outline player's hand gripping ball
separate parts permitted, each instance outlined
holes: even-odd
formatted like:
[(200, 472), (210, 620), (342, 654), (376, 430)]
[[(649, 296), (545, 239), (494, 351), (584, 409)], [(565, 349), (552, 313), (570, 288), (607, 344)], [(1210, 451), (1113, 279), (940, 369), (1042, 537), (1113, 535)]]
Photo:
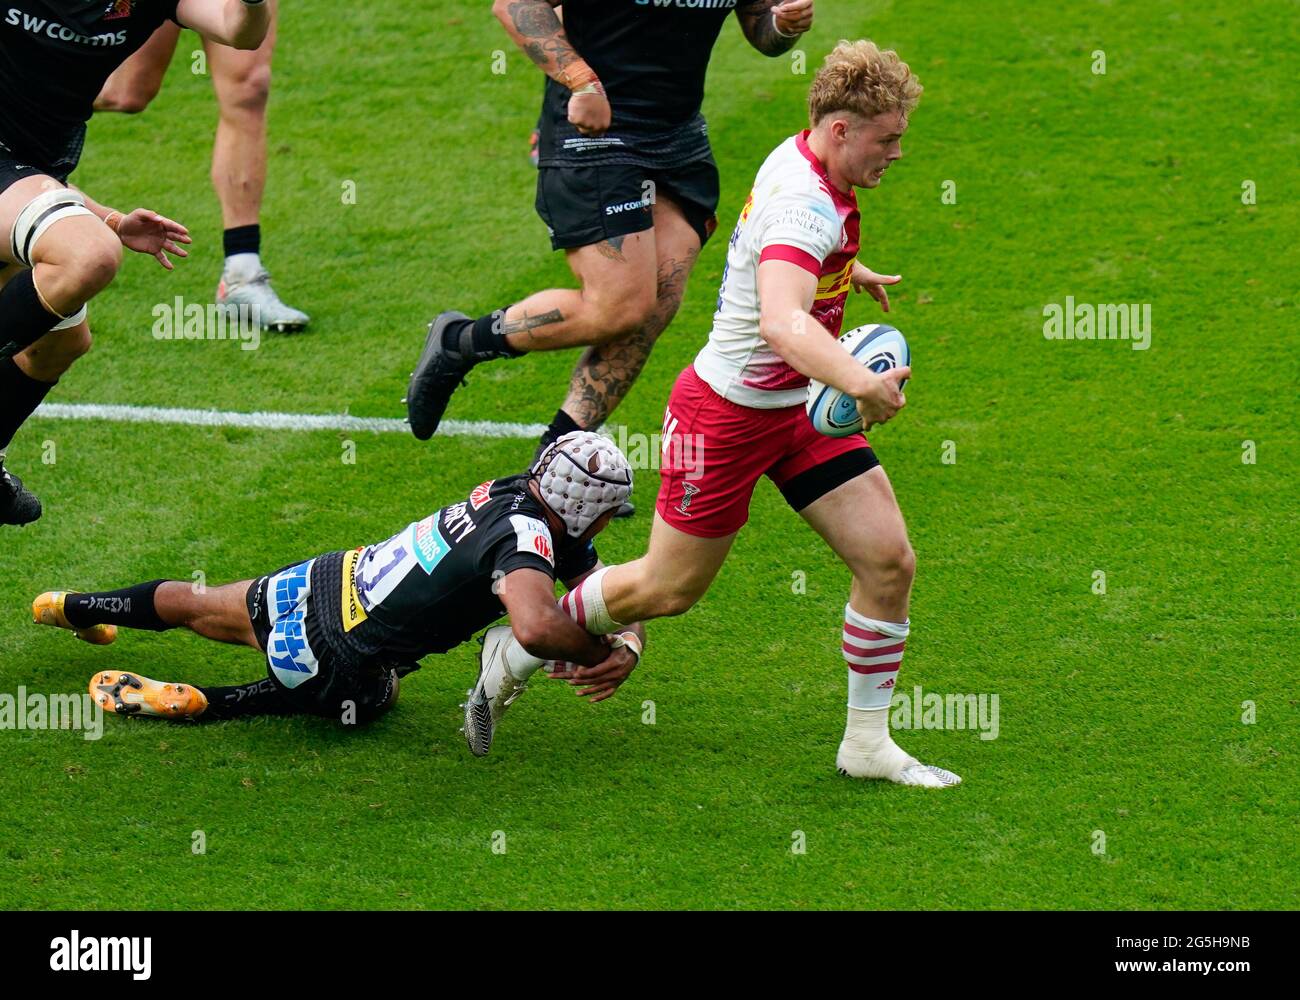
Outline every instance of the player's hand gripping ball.
[[(838, 342), (860, 363), (879, 374), (891, 369), (910, 366), (910, 350), (902, 333), (889, 324), (866, 324), (842, 334)], [(817, 380), (811, 380), (809, 387), (806, 409), (815, 429), (821, 433), (831, 437), (844, 437), (863, 431), (863, 422), (858, 410), (858, 401), (852, 396)], [(898, 387), (900, 394), (907, 380), (903, 378)]]

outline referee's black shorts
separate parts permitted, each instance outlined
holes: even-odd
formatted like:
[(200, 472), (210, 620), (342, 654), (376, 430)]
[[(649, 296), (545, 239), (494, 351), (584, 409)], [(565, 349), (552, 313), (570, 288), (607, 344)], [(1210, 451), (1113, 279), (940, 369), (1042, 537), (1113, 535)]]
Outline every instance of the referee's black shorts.
[(679, 206), (703, 245), (717, 226), (716, 214), (720, 195), (718, 169), (711, 156), (667, 169), (620, 164), (580, 166), (541, 166), (538, 173), (536, 209), (550, 232), (553, 249), (573, 249), (648, 230), (653, 227), (652, 205), (657, 197), (666, 196)]

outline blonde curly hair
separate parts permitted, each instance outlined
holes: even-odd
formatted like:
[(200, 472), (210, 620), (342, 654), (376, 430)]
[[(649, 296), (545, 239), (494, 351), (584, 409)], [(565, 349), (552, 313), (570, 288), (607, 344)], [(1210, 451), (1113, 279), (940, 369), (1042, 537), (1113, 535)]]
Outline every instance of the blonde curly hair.
[(809, 113), (811, 125), (815, 126), (827, 115), (839, 111), (850, 111), (867, 118), (889, 111), (901, 111), (904, 117), (910, 116), (924, 89), (906, 62), (902, 61), (894, 50), (881, 50), (870, 40), (848, 41), (842, 39), (829, 54), (814, 78), (809, 95)]

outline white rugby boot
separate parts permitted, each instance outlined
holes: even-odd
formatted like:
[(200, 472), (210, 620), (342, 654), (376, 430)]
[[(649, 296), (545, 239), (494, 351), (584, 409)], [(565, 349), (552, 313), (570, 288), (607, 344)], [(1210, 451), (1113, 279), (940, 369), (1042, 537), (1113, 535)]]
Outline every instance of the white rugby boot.
[(461, 706), (464, 710), (464, 726), (462, 730), (468, 747), (473, 755), (481, 757), (487, 755), (491, 748), (496, 728), (507, 709), (527, 687), (527, 682), (517, 680), (507, 667), (504, 653), (513, 632), (509, 626), (496, 626), (487, 630), (481, 639), (480, 669), (476, 685), (467, 692), (468, 700)]
[(887, 725), (888, 709), (868, 710), (849, 708), (849, 721), (836, 758), (837, 771), (842, 775), (860, 779), (884, 779), (903, 785), (931, 788), (946, 788), (961, 784), (961, 778), (952, 772), (934, 765), (923, 764), (900, 748), (889, 734)]
[(301, 332), (311, 320), (307, 314), (284, 303), (272, 287), (269, 273), (260, 266), (250, 272), (242, 272), (228, 266), (223, 272), (217, 291), (217, 303), (231, 312), (242, 311), (241, 306), (264, 329), (285, 333)]

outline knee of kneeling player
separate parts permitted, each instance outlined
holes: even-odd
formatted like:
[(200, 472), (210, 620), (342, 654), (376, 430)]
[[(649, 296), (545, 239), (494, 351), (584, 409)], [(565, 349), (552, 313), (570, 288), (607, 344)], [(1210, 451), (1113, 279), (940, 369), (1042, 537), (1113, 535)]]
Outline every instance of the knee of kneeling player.
[(104, 227), (103, 233), (91, 238), (77, 241), (58, 265), (47, 292), (47, 283), (38, 279), (38, 286), (47, 299), (53, 298), (79, 300), (78, 308), (109, 285), (120, 269), (122, 258), (122, 245), (112, 231)]

